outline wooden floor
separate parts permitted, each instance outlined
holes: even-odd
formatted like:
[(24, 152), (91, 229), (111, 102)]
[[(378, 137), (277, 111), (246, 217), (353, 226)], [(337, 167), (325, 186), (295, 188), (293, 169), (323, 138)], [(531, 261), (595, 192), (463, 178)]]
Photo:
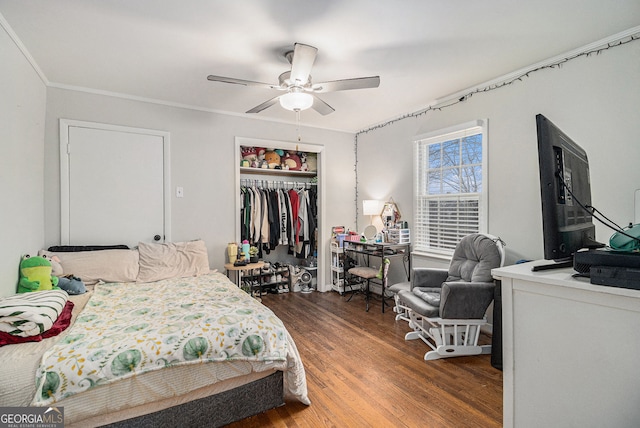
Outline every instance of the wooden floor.
[[(405, 341), (404, 334), (409, 331), (407, 322), (394, 320), (395, 314), (388, 308), (382, 315), (379, 301), (374, 301), (369, 312), (365, 312), (365, 303), (359, 294), (349, 302), (336, 292), (318, 293), (307, 294), (298, 293), (272, 294), (263, 297), (263, 303), (274, 311), (283, 321), (296, 343), (305, 367), (311, 406), (306, 406), (298, 402), (287, 402), (286, 405), (230, 425), (231, 427), (502, 427), (502, 372), (490, 366), (490, 355), (454, 358), (425, 362), (422, 358), (429, 348), (421, 340)], [(485, 344), (490, 338), (483, 338)]]

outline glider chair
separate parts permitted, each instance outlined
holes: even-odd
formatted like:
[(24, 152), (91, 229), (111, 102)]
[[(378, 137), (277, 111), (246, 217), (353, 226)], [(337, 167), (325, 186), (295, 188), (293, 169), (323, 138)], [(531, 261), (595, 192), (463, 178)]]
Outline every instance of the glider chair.
[(409, 325), (414, 330), (406, 334), (405, 340), (421, 339), (432, 349), (424, 355), (425, 361), (450, 357), (484, 354), (491, 353), (491, 345), (478, 345), (480, 330), (487, 322), (485, 313), (493, 300), (495, 284), (491, 274), (492, 269), (502, 266), (504, 262), (503, 242), (498, 238), (483, 234), (472, 234), (464, 237), (456, 247), (448, 270), (421, 268), (420, 278), (417, 274), (411, 283), (410, 290), (400, 291), (397, 296), (401, 307), (408, 313)]

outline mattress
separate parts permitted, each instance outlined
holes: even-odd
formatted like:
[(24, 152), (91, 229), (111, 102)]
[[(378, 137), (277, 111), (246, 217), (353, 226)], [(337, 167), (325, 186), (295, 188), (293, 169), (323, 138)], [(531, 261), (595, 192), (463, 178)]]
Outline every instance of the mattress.
[[(55, 401), (51, 406), (64, 406), (66, 426), (94, 426), (145, 414), (192, 400), (225, 391), (269, 375), (277, 370), (284, 371), (284, 397), (309, 404), (304, 368), (293, 339), (285, 329), (286, 355), (281, 360), (253, 361), (233, 360), (172, 366), (137, 374), (92, 388)], [(57, 343), (73, 332), (73, 324), (95, 291), (82, 295), (69, 297), (74, 304), (72, 326), (58, 336), (37, 342), (0, 347), (0, 406), (31, 406), (36, 394), (36, 375), (44, 354), (53, 350)], [(207, 280), (227, 285), (232, 293), (243, 293), (223, 275), (215, 272)], [(246, 294), (237, 294), (240, 299), (246, 298)]]

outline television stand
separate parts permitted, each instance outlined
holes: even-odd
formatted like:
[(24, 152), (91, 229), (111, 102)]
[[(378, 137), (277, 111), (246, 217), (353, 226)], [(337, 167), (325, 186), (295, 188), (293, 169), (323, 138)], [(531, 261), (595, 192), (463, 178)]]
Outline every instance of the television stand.
[[(591, 285), (588, 280), (572, 278), (567, 270), (550, 271), (544, 274), (531, 272), (531, 264), (523, 263), (491, 270), (492, 275), (501, 282), (503, 365), (503, 427), (585, 426), (638, 426), (640, 394), (640, 373), (637, 356), (640, 352), (640, 342), (637, 338), (640, 327), (640, 290)], [(545, 264), (551, 260), (536, 262)]]
[(560, 269), (569, 267), (573, 268), (573, 258), (572, 258), (558, 260), (548, 264), (538, 265), (533, 266), (531, 269), (533, 272), (555, 269)]

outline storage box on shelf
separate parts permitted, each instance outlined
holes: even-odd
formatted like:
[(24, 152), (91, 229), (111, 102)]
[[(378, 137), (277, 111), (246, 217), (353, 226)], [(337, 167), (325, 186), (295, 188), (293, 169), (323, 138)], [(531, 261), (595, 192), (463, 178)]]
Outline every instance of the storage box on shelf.
[(361, 239), (361, 235), (352, 233), (348, 234), (347, 235), (344, 239), (344, 241), (353, 242), (360, 242), (362, 238)]
[(405, 243), (410, 243), (410, 229), (388, 229), (387, 233), (388, 241), (392, 243), (404, 244)]

